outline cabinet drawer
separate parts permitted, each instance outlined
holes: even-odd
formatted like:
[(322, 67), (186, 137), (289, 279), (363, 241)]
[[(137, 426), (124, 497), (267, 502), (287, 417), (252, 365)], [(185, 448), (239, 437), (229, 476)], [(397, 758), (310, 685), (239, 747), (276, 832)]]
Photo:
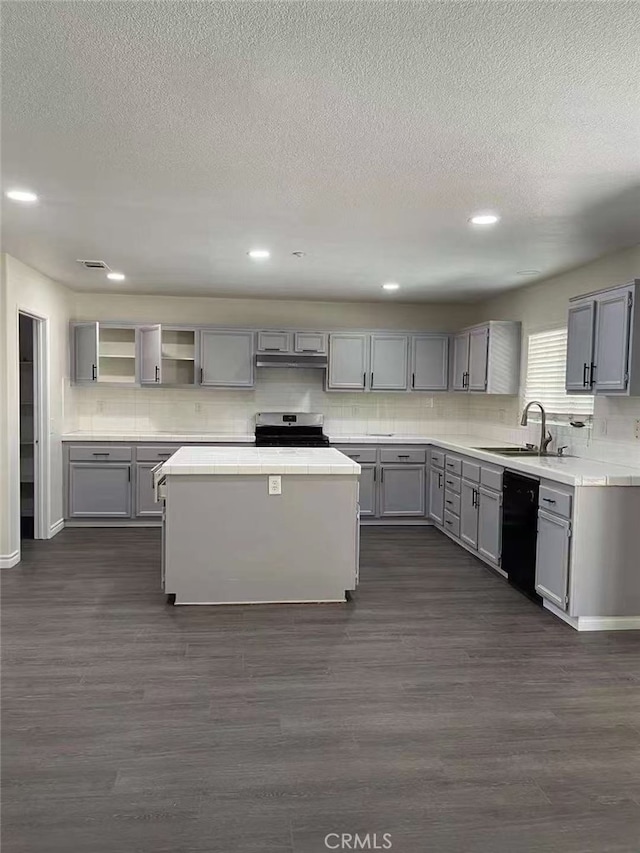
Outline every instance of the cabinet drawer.
[(459, 494), (446, 490), (444, 497), (445, 509), (451, 514), (460, 515), (460, 505), (461, 499)]
[(476, 483), (480, 483), (480, 472), (481, 466), (477, 463), (463, 460), (462, 465), (462, 475), (464, 479)]
[(381, 449), (380, 456), (382, 463), (409, 463), (418, 464), (426, 462), (426, 451), (423, 449)]
[(458, 538), (460, 534), (460, 518), (445, 510), (444, 515), (444, 526), (446, 531)]
[(481, 484), (488, 488), (498, 492), (502, 491), (503, 469), (482, 465), (481, 467), (480, 480)]
[(569, 519), (571, 518), (571, 506), (572, 500), (571, 495), (546, 486), (541, 485), (539, 492), (539, 507), (548, 511)]
[(462, 459), (458, 457), (447, 454), (446, 459), (445, 466), (448, 473), (451, 473), (459, 476), (462, 471)]
[(445, 456), (444, 452), (437, 450), (433, 449), (431, 452), (431, 462), (432, 466), (439, 468), (444, 468), (445, 462)]
[(376, 463), (377, 459), (377, 447), (342, 447), (338, 446), (337, 448), (344, 454), (353, 460), (359, 463)]
[(445, 476), (445, 488), (448, 490), (459, 494), (461, 490), (461, 477), (446, 473)]
[(166, 460), (177, 451), (178, 445), (171, 447), (164, 446), (160, 447), (138, 447), (136, 451), (136, 459), (140, 462), (158, 462)]
[(72, 445), (69, 449), (69, 457), (70, 461), (112, 462), (127, 462), (132, 460), (132, 447), (120, 447), (112, 445), (99, 446), (97, 445)]

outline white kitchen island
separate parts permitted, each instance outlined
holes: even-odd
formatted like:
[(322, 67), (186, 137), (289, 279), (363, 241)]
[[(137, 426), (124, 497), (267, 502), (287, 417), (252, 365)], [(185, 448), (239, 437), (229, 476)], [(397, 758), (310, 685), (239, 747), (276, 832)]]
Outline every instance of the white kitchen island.
[(164, 500), (162, 567), (163, 589), (178, 604), (227, 604), (305, 602), (342, 602), (357, 585), (359, 552), (358, 497), (359, 465), (337, 450), (328, 448), (226, 447), (182, 447), (155, 472), (156, 485)]

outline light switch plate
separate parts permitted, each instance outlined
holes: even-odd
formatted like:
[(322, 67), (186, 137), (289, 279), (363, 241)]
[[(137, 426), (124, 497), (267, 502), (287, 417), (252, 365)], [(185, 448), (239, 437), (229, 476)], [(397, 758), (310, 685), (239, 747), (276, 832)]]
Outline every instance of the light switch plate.
[(268, 491), (269, 495), (280, 495), (282, 492), (281, 479), (281, 475), (268, 475)]

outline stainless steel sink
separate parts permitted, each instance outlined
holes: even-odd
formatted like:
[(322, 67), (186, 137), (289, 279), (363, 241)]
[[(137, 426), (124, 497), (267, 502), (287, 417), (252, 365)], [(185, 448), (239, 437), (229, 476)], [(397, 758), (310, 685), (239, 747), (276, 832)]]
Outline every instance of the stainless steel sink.
[(559, 459), (564, 458), (570, 458), (571, 454), (559, 454), (556, 452), (546, 451), (540, 452), (534, 449), (519, 447), (476, 447), (475, 449), (503, 456), (514, 457), (532, 457), (555, 458)]

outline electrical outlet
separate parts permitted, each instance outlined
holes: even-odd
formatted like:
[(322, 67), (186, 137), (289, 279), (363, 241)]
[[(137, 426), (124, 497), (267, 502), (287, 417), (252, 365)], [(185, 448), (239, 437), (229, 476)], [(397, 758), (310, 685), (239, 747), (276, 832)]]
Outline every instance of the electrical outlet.
[(282, 493), (281, 480), (281, 475), (268, 475), (268, 495), (279, 495)]
[(634, 432), (636, 440), (640, 440), (640, 419), (636, 419), (635, 422), (635, 432)]
[(202, 410), (202, 406), (200, 402), (195, 402), (194, 406), (194, 410), (195, 414), (201, 414)]

